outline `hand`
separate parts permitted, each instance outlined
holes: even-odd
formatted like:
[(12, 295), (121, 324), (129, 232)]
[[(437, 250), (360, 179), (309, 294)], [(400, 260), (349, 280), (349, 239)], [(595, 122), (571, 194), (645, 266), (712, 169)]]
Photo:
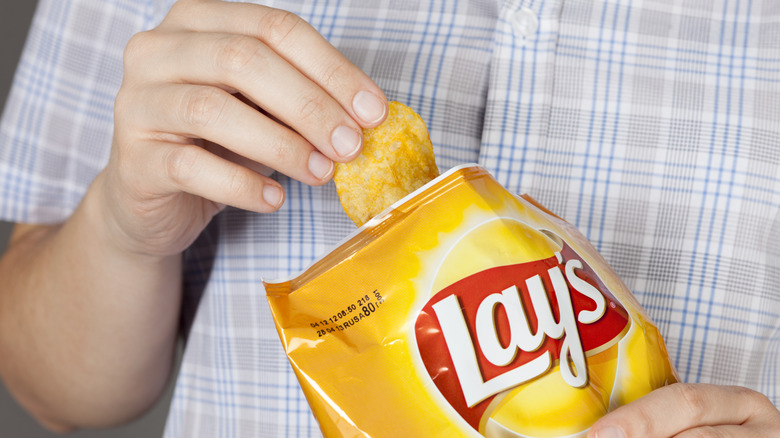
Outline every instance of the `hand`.
[(595, 423), (587, 435), (590, 438), (622, 438), (712, 437), (725, 438), (776, 437), (780, 436), (780, 413), (765, 395), (742, 387), (730, 387), (705, 384), (684, 384), (680, 383), (661, 388), (608, 414)]
[(182, 0), (176, 3), (158, 28), (133, 36), (125, 52), (125, 78), (116, 100), (114, 142), (108, 166), (96, 181), (114, 241), (125, 249), (158, 256), (173, 255), (185, 249), (219, 210), (228, 205), (257, 212), (272, 212), (282, 205), (285, 196), (279, 184), (267, 176), (272, 168), (306, 184), (321, 185), (331, 179), (335, 161), (346, 162), (358, 156), (362, 147), (362, 128), (379, 125), (387, 115), (387, 102), (381, 90), (301, 18), (287, 12), (257, 5), (209, 0)]

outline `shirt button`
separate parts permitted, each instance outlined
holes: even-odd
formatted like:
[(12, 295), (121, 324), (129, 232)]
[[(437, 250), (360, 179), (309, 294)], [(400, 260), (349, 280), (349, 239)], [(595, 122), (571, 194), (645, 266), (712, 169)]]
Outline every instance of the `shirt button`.
[(513, 29), (522, 37), (529, 37), (538, 31), (539, 22), (535, 13), (530, 9), (526, 7), (522, 7), (522, 8), (514, 12), (512, 18)]

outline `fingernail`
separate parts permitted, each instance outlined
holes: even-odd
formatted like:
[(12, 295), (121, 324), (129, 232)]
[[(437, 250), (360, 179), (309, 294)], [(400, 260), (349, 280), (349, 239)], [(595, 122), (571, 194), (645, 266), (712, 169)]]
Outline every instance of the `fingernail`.
[(622, 429), (617, 427), (608, 427), (598, 431), (596, 434), (596, 438), (626, 438), (624, 433)]
[(265, 202), (272, 206), (276, 207), (282, 202), (283, 194), (281, 188), (271, 184), (266, 184), (263, 188), (262, 192)]
[(367, 91), (359, 91), (353, 99), (353, 109), (358, 117), (367, 124), (375, 124), (385, 116), (385, 104), (374, 94)]
[(339, 126), (332, 132), (331, 139), (333, 147), (339, 156), (346, 157), (353, 155), (358, 149), (361, 143), (361, 136), (359, 133), (347, 126)]
[(328, 177), (331, 173), (334, 165), (332, 161), (317, 151), (312, 151), (309, 157), (308, 164), (310, 172), (315, 176), (320, 179), (324, 179)]

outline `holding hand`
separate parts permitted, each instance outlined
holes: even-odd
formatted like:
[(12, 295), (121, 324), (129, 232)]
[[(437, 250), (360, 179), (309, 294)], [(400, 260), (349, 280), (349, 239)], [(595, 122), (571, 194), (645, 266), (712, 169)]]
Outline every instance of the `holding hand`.
[(623, 438), (712, 437), (725, 438), (776, 437), (780, 436), (780, 412), (764, 395), (743, 387), (730, 387), (705, 384), (675, 384), (658, 389), (634, 402), (618, 408), (595, 423), (588, 434), (588, 438)]
[(125, 79), (116, 100), (114, 143), (111, 158), (99, 185), (121, 247), (148, 254), (167, 255), (183, 251), (224, 204), (262, 213), (277, 210), (285, 199), (280, 185), (268, 177), (268, 167), (310, 185), (322, 185), (333, 176), (333, 161), (346, 162), (358, 156), (362, 146), (362, 129), (380, 124), (387, 115), (387, 102), (381, 90), (301, 18), (287, 12), (257, 5), (207, 0), (180, 0), (158, 28), (134, 36), (125, 52)]

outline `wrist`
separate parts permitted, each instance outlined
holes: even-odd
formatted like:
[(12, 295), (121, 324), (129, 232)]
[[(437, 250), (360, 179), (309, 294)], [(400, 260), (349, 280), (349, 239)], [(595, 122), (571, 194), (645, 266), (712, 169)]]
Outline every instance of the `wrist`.
[(112, 181), (112, 176), (105, 170), (98, 175), (90, 186), (79, 209), (83, 211), (84, 223), (93, 230), (97, 242), (110, 253), (122, 258), (146, 264), (157, 265), (168, 260), (179, 259), (183, 249), (173, 249), (161, 248), (153, 243), (153, 238), (146, 236), (145, 232), (151, 233), (150, 227), (145, 227), (140, 213), (136, 213), (131, 206), (134, 202), (114, 188), (118, 185)]

